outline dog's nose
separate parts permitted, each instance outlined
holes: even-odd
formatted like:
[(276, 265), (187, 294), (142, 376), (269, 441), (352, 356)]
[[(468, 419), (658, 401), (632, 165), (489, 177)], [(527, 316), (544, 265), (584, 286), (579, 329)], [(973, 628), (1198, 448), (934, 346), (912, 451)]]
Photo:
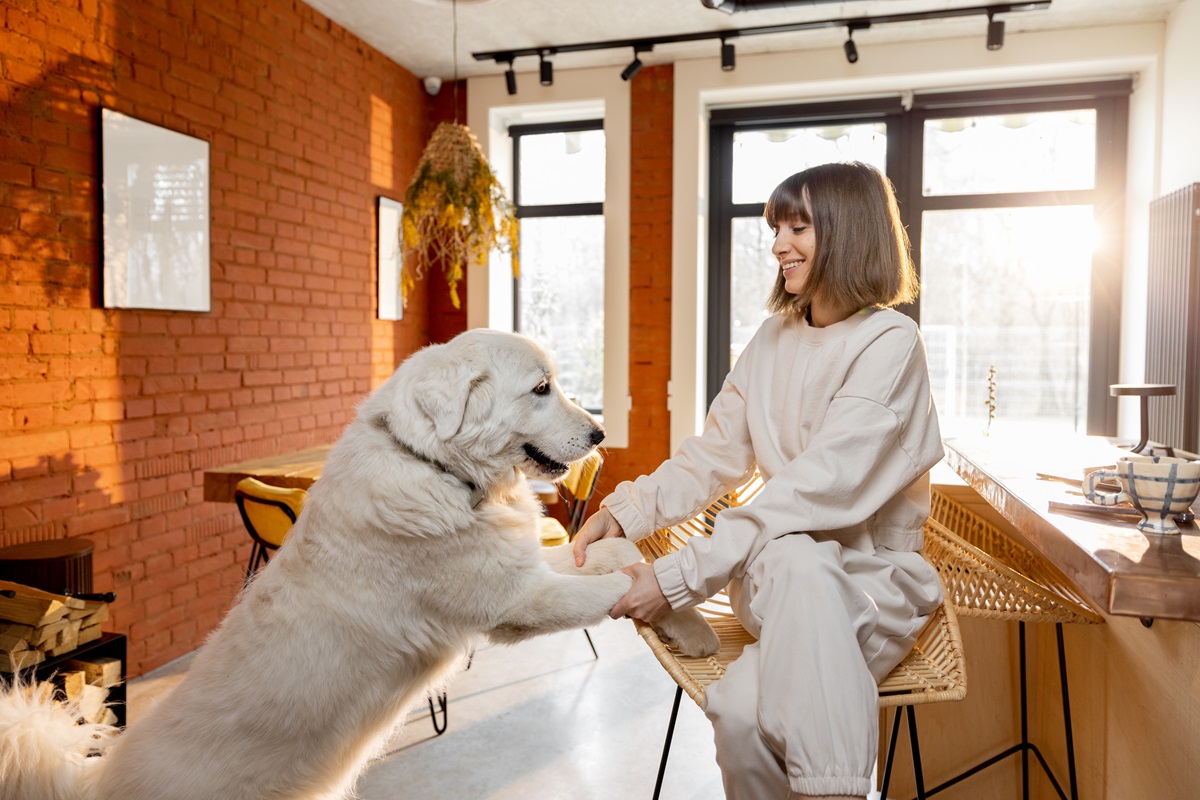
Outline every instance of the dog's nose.
[(605, 433), (603, 429), (597, 427), (593, 429), (590, 438), (592, 446), (597, 446), (605, 439)]

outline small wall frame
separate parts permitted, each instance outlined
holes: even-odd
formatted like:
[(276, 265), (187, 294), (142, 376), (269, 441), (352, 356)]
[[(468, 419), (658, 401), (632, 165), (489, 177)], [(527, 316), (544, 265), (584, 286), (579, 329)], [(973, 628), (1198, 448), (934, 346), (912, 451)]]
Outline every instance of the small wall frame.
[(400, 238), (401, 222), (403, 207), (401, 203), (381, 195), (378, 199), (377, 259), (378, 263), (378, 319), (383, 320), (400, 320), (403, 316), (403, 303), (400, 286), (402, 251)]
[(135, 119), (110, 109), (101, 109), (103, 272), (103, 305), (108, 308), (150, 309), (205, 312), (211, 311), (210, 254), (210, 153), (209, 142)]

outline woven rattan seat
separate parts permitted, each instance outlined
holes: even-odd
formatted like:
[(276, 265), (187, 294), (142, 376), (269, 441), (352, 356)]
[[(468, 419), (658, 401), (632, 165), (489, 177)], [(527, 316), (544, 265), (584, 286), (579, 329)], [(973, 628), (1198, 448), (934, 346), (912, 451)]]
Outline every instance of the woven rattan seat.
[(1078, 790), (1062, 624), (1102, 624), (1103, 617), (1087, 605), (1076, 588), (1057, 569), (1005, 533), (1000, 528), (935, 487), (932, 493), (931, 517), (925, 528), (924, 556), (939, 570), (948, 601), (963, 616), (1018, 622), (1019, 637), (1021, 741), (998, 754), (931, 789), (928, 794), (939, 792), (1013, 755), (1021, 753), (1023, 796), (1029, 796), (1029, 752), (1036, 757), (1061, 800), (1069, 798), (1036, 746), (1028, 740), (1027, 676), (1025, 623), (1053, 623), (1056, 627), (1060, 683), (1069, 774), (1069, 795), (1072, 800), (1078, 799)]
[(1104, 619), (1089, 607), (1072, 585), (1044, 559), (1033, 554), (990, 522), (935, 488), (932, 493), (931, 521), (926, 527), (924, 555), (939, 571), (949, 599), (963, 616), (1041, 623), (1101, 623)]
[[(950, 604), (944, 604), (931, 615), (912, 652), (879, 683), (879, 707), (910, 707), (921, 704), (964, 699), (967, 687), (962, 644), (954, 609)], [(706, 657), (686, 657), (663, 641), (649, 624), (634, 620), (637, 630), (678, 687), (653, 797), (659, 797), (681, 693), (685, 693), (703, 708), (706, 687), (720, 679), (730, 665), (755, 638), (745, 630), (733, 614), (723, 591), (699, 608), (719, 636), (720, 648), (716, 654)], [(671, 527), (660, 529), (638, 543), (648, 562), (679, 549), (694, 535), (707, 536), (711, 534), (716, 517), (723, 509), (748, 503), (761, 488), (761, 480), (756, 479), (716, 501), (694, 518)], [(897, 712), (889, 746), (884, 783), (886, 789), (900, 716)], [(918, 748), (914, 746), (913, 753), (919, 791), (923, 792)], [(910, 715), (910, 735), (915, 735), (915, 723)]]

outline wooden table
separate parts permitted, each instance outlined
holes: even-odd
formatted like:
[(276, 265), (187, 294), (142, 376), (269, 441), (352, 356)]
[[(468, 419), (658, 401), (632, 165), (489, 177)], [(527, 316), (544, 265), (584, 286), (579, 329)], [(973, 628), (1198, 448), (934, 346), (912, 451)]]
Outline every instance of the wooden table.
[[(257, 459), (233, 465), (208, 469), (204, 473), (204, 501), (233, 503), (235, 489), (238, 482), (247, 477), (253, 477), (267, 484), (284, 488), (310, 488), (320, 476), (325, 462), (332, 445), (324, 445), (297, 452)], [(557, 487), (548, 481), (529, 481), (545, 505), (558, 502), (559, 497)]]
[(1078, 488), (1062, 482), (1039, 479), (1038, 473), (1079, 480), (1086, 470), (1110, 466), (1129, 451), (1118, 448), (1102, 437), (1079, 437), (1018, 443), (1007, 437), (946, 440), (947, 463), (1027, 539), (1028, 543), (1070, 578), (1106, 614), (1200, 621), (1200, 534), (1194, 522), (1181, 524), (1182, 535), (1148, 535), (1136, 530), (1135, 520), (1108, 519), (1083, 512), (1050, 511), (1050, 502), (1087, 505)]
[(235, 489), (238, 482), (247, 477), (253, 477), (268, 484), (284, 488), (297, 488), (308, 489), (319, 478), (331, 445), (324, 445), (297, 452), (257, 459), (229, 466), (208, 469), (204, 473), (204, 501), (233, 503)]

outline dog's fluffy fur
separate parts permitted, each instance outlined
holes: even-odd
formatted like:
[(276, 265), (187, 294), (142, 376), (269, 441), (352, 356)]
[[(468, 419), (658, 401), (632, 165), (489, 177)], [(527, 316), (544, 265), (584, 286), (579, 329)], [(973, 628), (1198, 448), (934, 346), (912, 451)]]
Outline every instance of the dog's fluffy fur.
[[(73, 723), (71, 710), (54, 707), (27, 687), (0, 696), (0, 800), (293, 800), (342, 797), (351, 790), (360, 770), (411, 705), (448, 676), (481, 634), (503, 643), (600, 622), (632, 582), (618, 569), (641, 558), (635, 546), (623, 539), (604, 539), (590, 546), (583, 575), (575, 567), (570, 545), (542, 549), (535, 534), (540, 508), (523, 474), (554, 480), (598, 443), (604, 433), (590, 416), (561, 395), (548, 354), (524, 337), (490, 331), (472, 331), (414, 354), (366, 401), (335, 447), (285, 545), (255, 578), (196, 657), (183, 683), (124, 732)], [(687, 653), (712, 653), (717, 639), (698, 613), (669, 614), (658, 626)]]

